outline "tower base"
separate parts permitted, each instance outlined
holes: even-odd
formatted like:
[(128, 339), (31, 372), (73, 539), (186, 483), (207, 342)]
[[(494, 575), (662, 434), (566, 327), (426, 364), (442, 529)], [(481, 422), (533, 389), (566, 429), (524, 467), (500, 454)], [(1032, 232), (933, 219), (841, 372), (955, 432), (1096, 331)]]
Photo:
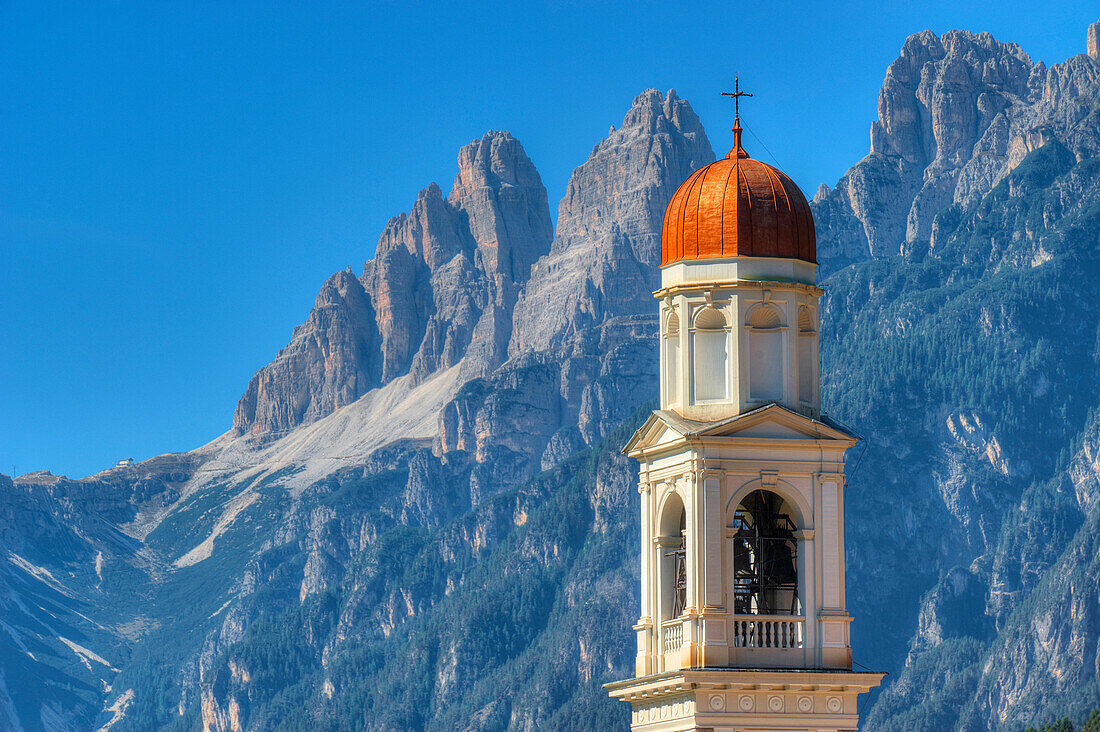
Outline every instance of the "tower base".
[(857, 696), (879, 685), (885, 673), (859, 673), (846, 670), (691, 668), (660, 673), (604, 685), (611, 696), (629, 702), (632, 708), (632, 730), (636, 732), (783, 732), (856, 730), (858, 726)]

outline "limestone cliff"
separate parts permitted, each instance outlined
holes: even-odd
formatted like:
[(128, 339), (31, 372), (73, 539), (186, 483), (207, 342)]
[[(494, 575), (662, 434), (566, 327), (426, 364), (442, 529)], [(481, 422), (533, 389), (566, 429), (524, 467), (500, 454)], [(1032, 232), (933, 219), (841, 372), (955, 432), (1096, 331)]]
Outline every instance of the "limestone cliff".
[(620, 127), (595, 146), (587, 161), (575, 170), (559, 208), (558, 231), (550, 252), (536, 261), (515, 309), (509, 360), (501, 369), (465, 386), (445, 409), (440, 420), (439, 447), (443, 452), (470, 451), (480, 466), (474, 473), (475, 493), (484, 496), (563, 459), (579, 449), (595, 445), (656, 391), (655, 322), (651, 292), (657, 287), (661, 223), (667, 201), (681, 180), (714, 157), (709, 142), (689, 104), (671, 91), (666, 96), (649, 89), (635, 98)]

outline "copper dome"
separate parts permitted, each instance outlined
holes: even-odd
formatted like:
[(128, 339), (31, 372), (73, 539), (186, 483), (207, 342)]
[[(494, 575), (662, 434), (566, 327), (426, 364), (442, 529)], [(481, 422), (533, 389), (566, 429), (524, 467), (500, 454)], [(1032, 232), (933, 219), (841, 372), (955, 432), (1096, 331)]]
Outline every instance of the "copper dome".
[(735, 121), (733, 147), (727, 157), (698, 169), (679, 186), (666, 209), (662, 234), (662, 265), (687, 260), (740, 256), (794, 258), (816, 263), (816, 244), (813, 217), (807, 200), (794, 182), (779, 170), (760, 161), (749, 158), (741, 145), (741, 126)]

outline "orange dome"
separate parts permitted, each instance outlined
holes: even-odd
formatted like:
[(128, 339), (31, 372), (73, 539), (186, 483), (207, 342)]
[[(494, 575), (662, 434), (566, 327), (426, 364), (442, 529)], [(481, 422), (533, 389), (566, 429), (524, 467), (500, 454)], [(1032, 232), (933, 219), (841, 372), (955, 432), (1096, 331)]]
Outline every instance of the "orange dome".
[(748, 157), (740, 143), (741, 131), (739, 121), (735, 121), (733, 147), (727, 157), (698, 169), (682, 183), (674, 194), (666, 210), (662, 234), (662, 266), (676, 261), (740, 256), (794, 258), (816, 263), (816, 244), (813, 218), (808, 202), (796, 184), (778, 169)]

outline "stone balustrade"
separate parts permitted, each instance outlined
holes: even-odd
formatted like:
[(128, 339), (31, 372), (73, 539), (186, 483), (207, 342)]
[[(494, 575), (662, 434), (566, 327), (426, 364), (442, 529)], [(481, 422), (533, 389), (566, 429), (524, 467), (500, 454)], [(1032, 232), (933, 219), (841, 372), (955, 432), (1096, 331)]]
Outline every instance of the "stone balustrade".
[(794, 649), (803, 647), (805, 621), (805, 617), (785, 615), (738, 615), (733, 618), (733, 647), (745, 648)]
[(683, 643), (683, 621), (679, 619), (667, 621), (662, 624), (662, 648), (665, 653), (671, 653), (679, 650)]

